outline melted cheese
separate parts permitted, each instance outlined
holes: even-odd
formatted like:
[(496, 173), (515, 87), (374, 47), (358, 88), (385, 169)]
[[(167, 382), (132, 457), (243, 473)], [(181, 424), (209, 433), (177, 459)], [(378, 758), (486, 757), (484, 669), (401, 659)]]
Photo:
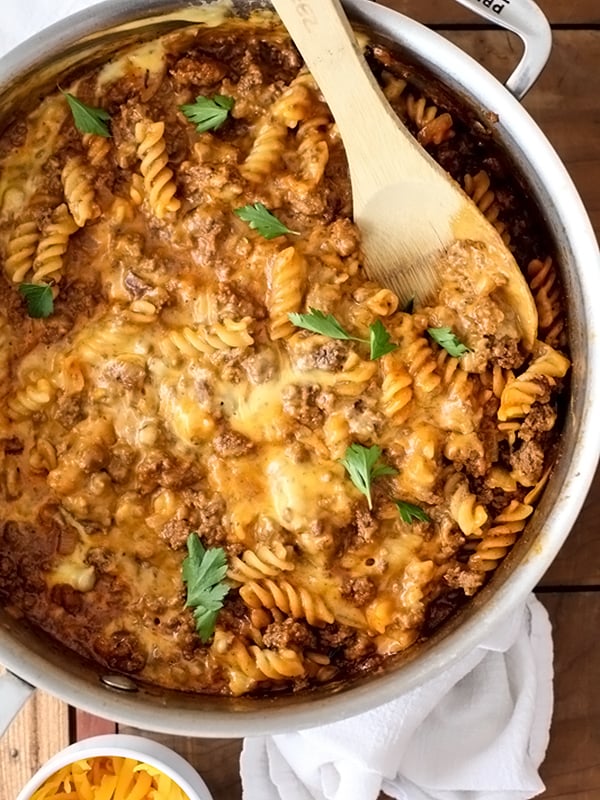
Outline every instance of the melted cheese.
[[(28, 117), (21, 143), (0, 148), (0, 254), (18, 263), (27, 283), (40, 268), (58, 297), (53, 318), (14, 327), (0, 310), (5, 401), (0, 411), (0, 440), (6, 448), (0, 478), (0, 515), (18, 526), (23, 553), (38, 553), (46, 592), (33, 608), (20, 596), (21, 611), (85, 654), (150, 682), (191, 691), (231, 693), (329, 680), (356, 660), (405, 648), (419, 635), (428, 602), (461, 572), (473, 578), (460, 529), (485, 533), (467, 520), (472, 509), (484, 507), (467, 480), (470, 453), (477, 453), (477, 483), (505, 493), (516, 538), (532, 508), (520, 502), (522, 478), (492, 459), (518, 427), (498, 429), (489, 387), (501, 380), (488, 343), (498, 333), (513, 335), (495, 277), (469, 290), (455, 274), (443, 287), (440, 304), (409, 314), (397, 311), (398, 298), (367, 279), (360, 265), (359, 237), (348, 217), (349, 183), (341, 173), (326, 189), (322, 177), (326, 163), (343, 164), (344, 154), (332, 118), (308, 78), (291, 78), (296, 57), (286, 33), (269, 15), (211, 30), (232, 12), (230, 2), (181, 9), (160, 20), (198, 23), (128, 50), (69, 88), (110, 100), (115, 128), (100, 166), (91, 164), (89, 145), (70, 123), (64, 98), (55, 92)], [(216, 617), (215, 637), (205, 644), (195, 634), (180, 570), (191, 531), (236, 562), (226, 612)], [(199, 134), (175, 108), (198, 92), (198, 74), (216, 75), (210, 92), (232, 96), (235, 108), (224, 129)], [(371, 479), (372, 508), (341, 461), (350, 445), (381, 448), (380, 462), (396, 472)], [(276, 210), (299, 234), (267, 240), (231, 212), (257, 200)], [(334, 317), (354, 338), (342, 341), (292, 327), (289, 312), (307, 312), (312, 306)], [(457, 329), (473, 349), (459, 369), (423, 333), (441, 323)], [(47, 221), (61, 202), (89, 205), (85, 223), (74, 233), (56, 232), (43, 243)], [(392, 359), (371, 360), (364, 339), (375, 322), (383, 323), (397, 348)], [(61, 584), (86, 594), (66, 615), (55, 608)], [(63, 186), (62, 166), (75, 155), (84, 166), (76, 188)], [(419, 504), (431, 520), (404, 522), (395, 501)], [(136, 139), (138, 122), (165, 124), (150, 143)], [(75, 545), (47, 558), (48, 545), (57, 530)], [(35, 233), (19, 254), (14, 238), (23, 221)], [(278, 47), (290, 81), (272, 75)], [(249, 68), (242, 78), (229, 62), (231, 51)], [(264, 120), (285, 119), (265, 129)]]

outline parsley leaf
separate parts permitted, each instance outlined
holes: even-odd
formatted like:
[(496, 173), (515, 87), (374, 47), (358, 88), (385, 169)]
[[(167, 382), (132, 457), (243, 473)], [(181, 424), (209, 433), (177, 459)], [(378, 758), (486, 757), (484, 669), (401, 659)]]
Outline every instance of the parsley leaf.
[(397, 475), (397, 470), (384, 464), (378, 464), (382, 451), (376, 444), (368, 448), (359, 444), (352, 444), (346, 450), (344, 457), (340, 461), (345, 467), (352, 481), (359, 491), (367, 497), (369, 509), (372, 509), (372, 501), (371, 488), (373, 480), (384, 475)]
[(390, 341), (389, 333), (379, 319), (369, 327), (370, 339), (365, 339), (353, 336), (347, 332), (334, 316), (311, 307), (307, 314), (295, 313), (289, 313), (288, 318), (294, 325), (329, 337), (334, 339), (349, 340), (370, 344), (370, 359), (375, 360), (382, 356), (395, 350), (397, 346)]
[(71, 111), (75, 126), (80, 132), (94, 134), (108, 138), (111, 136), (107, 123), (111, 120), (110, 114), (105, 109), (88, 106), (72, 94), (64, 91), (63, 92)]
[(397, 349), (398, 345), (392, 343), (388, 332), (381, 321), (382, 320), (378, 320), (369, 327), (370, 336), (370, 359), (375, 360), (386, 354), (390, 353)]
[(18, 288), (19, 292), (24, 296), (27, 304), (27, 310), (30, 317), (35, 318), (48, 318), (54, 311), (52, 287), (45, 283), (35, 284), (21, 283)]
[(182, 577), (187, 586), (187, 595), (186, 606), (194, 608), (194, 615), (197, 631), (202, 641), (206, 643), (213, 633), (218, 613), (223, 606), (223, 601), (228, 592), (230, 587), (222, 582), (227, 572), (227, 559), (224, 549), (219, 547), (206, 549), (202, 544), (197, 533), (193, 532), (188, 537), (187, 541), (188, 555), (182, 565)]
[(431, 520), (427, 513), (417, 505), (404, 501), (397, 500), (395, 502), (402, 520), (409, 525), (413, 520), (428, 522)]
[(449, 327), (441, 327), (437, 328), (428, 328), (427, 332), (432, 339), (449, 353), (452, 357), (459, 357), (470, 351), (468, 347), (459, 341), (459, 340)]
[(186, 117), (189, 120), (196, 125), (196, 131), (201, 133), (210, 130), (216, 130), (224, 124), (234, 104), (234, 98), (224, 95), (215, 95), (211, 98), (199, 95), (193, 104), (188, 104), (180, 105), (179, 108)]
[(284, 234), (288, 234), (299, 235), (299, 232), (290, 230), (261, 203), (256, 203), (253, 205), (248, 205), (235, 209), (234, 212), (239, 218), (248, 223), (250, 228), (258, 231), (260, 235), (267, 239), (271, 239)]
[(317, 309), (311, 307), (308, 313), (303, 314), (299, 313), (289, 313), (288, 317), (291, 322), (298, 327), (336, 339), (347, 340), (353, 340), (363, 342), (366, 340), (351, 336), (335, 318), (333, 315), (325, 313)]

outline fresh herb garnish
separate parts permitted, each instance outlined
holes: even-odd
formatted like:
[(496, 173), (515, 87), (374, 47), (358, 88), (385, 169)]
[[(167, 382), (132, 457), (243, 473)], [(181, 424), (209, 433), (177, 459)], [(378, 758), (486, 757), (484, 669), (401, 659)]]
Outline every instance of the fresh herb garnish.
[(211, 98), (204, 96), (197, 96), (194, 103), (181, 105), (179, 107), (186, 118), (196, 125), (196, 131), (201, 133), (210, 130), (216, 130), (224, 124), (234, 104), (234, 98), (224, 95), (215, 95)]
[(188, 555), (184, 560), (182, 566), (182, 577), (187, 586), (187, 595), (186, 606), (194, 608), (193, 614), (196, 622), (196, 629), (202, 641), (206, 643), (213, 633), (218, 613), (223, 606), (223, 601), (230, 588), (223, 580), (227, 571), (227, 560), (225, 552), (221, 547), (210, 548), (206, 549), (202, 544), (197, 533), (191, 532), (187, 540)]
[(395, 503), (402, 519), (405, 523), (409, 524), (416, 520), (417, 521), (430, 522), (430, 518), (426, 512), (417, 505), (404, 501), (397, 500)]
[(441, 327), (437, 328), (428, 328), (427, 332), (432, 339), (449, 353), (452, 357), (459, 357), (470, 351), (470, 348), (463, 344), (452, 331), (450, 327)]
[(369, 327), (369, 339), (352, 336), (343, 327), (332, 314), (326, 314), (318, 309), (310, 308), (308, 313), (304, 314), (292, 312), (288, 314), (289, 320), (296, 326), (336, 339), (356, 341), (370, 345), (370, 359), (375, 360), (382, 356), (395, 350), (397, 346), (390, 341), (389, 334), (379, 319)]
[(64, 91), (62, 92), (66, 99), (70, 108), (76, 128), (83, 133), (94, 134), (108, 138), (111, 136), (107, 123), (111, 120), (111, 116), (105, 109), (88, 106), (72, 94)]
[(234, 212), (239, 218), (248, 223), (249, 227), (258, 231), (260, 235), (267, 239), (271, 239), (284, 234), (300, 235), (297, 231), (290, 230), (261, 203), (255, 203), (234, 209)]
[(369, 326), (370, 337), (369, 341), (370, 345), (370, 359), (375, 360), (397, 349), (398, 346), (392, 343), (388, 332), (381, 321), (382, 320), (378, 320)]
[(21, 283), (18, 288), (19, 292), (23, 295), (26, 301), (28, 314), (33, 318), (48, 318), (54, 311), (52, 287), (45, 283), (35, 284)]
[(372, 509), (372, 501), (371, 488), (373, 480), (379, 477), (397, 474), (397, 470), (384, 464), (378, 464), (382, 451), (376, 444), (369, 448), (355, 443), (347, 448), (344, 457), (340, 461), (345, 467), (353, 483), (367, 498), (369, 509)]
[(333, 315), (325, 313), (317, 309), (311, 307), (308, 313), (303, 314), (294, 312), (288, 314), (289, 320), (298, 327), (336, 339), (347, 340), (352, 340), (364, 342), (365, 340), (354, 337), (345, 330)]

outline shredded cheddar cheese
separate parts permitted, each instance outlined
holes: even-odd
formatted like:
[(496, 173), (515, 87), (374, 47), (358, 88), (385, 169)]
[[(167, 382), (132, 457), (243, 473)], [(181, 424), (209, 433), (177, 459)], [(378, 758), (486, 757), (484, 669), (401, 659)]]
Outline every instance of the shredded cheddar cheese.
[(77, 760), (63, 767), (52, 776), (32, 795), (31, 800), (190, 800), (182, 790), (172, 779), (154, 766), (133, 759), (113, 756), (99, 756), (94, 758)]

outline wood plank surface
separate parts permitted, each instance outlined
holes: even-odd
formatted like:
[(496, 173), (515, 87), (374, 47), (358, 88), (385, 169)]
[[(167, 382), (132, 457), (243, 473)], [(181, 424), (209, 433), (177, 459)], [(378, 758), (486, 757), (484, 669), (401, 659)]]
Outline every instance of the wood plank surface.
[(549, 749), (540, 773), (548, 789), (540, 798), (544, 800), (598, 800), (600, 796), (600, 694), (598, 690), (598, 677), (600, 673), (600, 650), (597, 633), (600, 629), (600, 591), (541, 594), (540, 598), (548, 610), (554, 627), (555, 659), (555, 704)]
[(0, 800), (13, 800), (24, 785), (39, 768), (54, 754), (69, 744), (69, 712), (66, 704), (42, 691), (36, 691), (29, 699), (11, 724), (8, 730), (0, 740)]
[[(526, 97), (523, 103), (555, 148), (568, 169), (581, 195), (596, 231), (600, 231), (600, 98), (595, 88), (600, 67), (600, 30), (561, 30), (555, 32), (555, 45), (547, 65), (540, 78)], [(514, 44), (512, 36), (504, 31), (447, 31), (443, 34), (471, 55), (497, 77), (503, 80), (507, 77), (519, 55), (510, 51)]]
[(585, 504), (576, 522), (563, 547), (541, 582), (542, 586), (562, 587), (593, 586), (600, 587), (600, 469), (596, 474)]
[(113, 721), (102, 718), (88, 713), (78, 709), (74, 709), (72, 738), (76, 741), (96, 736), (117, 733), (117, 724)]
[[(398, 11), (420, 22), (437, 26), (486, 24), (484, 20), (469, 9), (462, 6), (452, 0), (377, 0), (379, 4)], [(587, 25), (600, 23), (600, 5), (597, 0), (537, 0), (537, 3), (552, 24), (569, 25)]]

